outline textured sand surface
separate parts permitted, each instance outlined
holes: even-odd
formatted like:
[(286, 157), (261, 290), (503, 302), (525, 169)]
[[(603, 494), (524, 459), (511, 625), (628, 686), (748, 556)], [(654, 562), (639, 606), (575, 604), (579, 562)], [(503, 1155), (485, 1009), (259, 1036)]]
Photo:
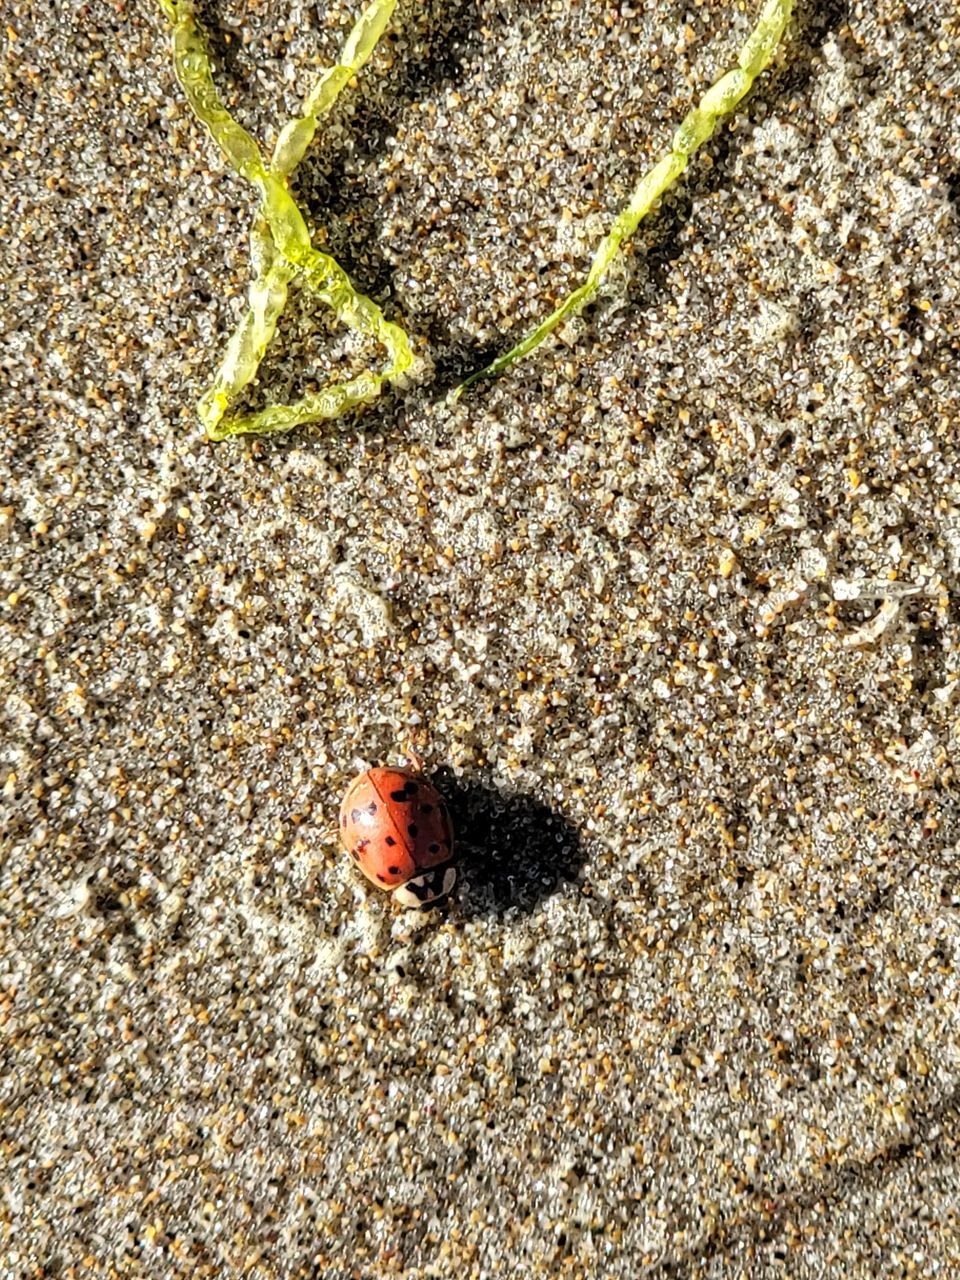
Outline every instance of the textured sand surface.
[[(642, 231), (599, 305), (509, 376), (448, 408), (445, 389), (521, 334), (580, 277), (598, 235), (699, 92), (728, 65), (756, 12), (713, 0), (401, 1), (392, 35), (342, 103), (297, 177), (318, 237), (417, 339), (419, 379), (348, 422), (279, 439), (207, 445), (192, 410), (244, 300), (250, 198), (194, 123), (172, 78), (161, 22), (148, 2), (6, 3), (0, 166), (2, 353), (0, 1049), (0, 1277), (673, 1277), (837, 1280), (960, 1275), (960, 812), (960, 24), (954, 0), (800, 3), (782, 55)], [(367, 888), (336, 847), (335, 804), (356, 767), (401, 756), (408, 743), (421, 750), (459, 815), (463, 879), (447, 912), (418, 918)], [(342, 38), (350, 15), (340, 2), (209, 0), (220, 83), (238, 116), (268, 142)], [(370, 356), (305, 307), (292, 306), (251, 403), (263, 403)]]

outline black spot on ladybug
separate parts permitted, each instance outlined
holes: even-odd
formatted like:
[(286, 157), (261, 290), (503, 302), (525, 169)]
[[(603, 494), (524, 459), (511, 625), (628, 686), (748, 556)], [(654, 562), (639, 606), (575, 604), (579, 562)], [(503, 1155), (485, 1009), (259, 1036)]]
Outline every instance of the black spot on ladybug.
[(350, 819), (351, 822), (356, 823), (361, 819), (362, 813), (360, 809), (355, 808), (351, 810)]
[(431, 854), (435, 854), (439, 852), (440, 846), (438, 843), (434, 842), (429, 845), (428, 850)]
[(348, 823), (348, 818), (345, 813), (342, 818), (342, 825), (345, 829)]
[(407, 828), (408, 835), (413, 839), (417, 837), (418, 833), (418, 828), (416, 824), (410, 823)]
[(400, 870), (398, 866), (390, 866), (388, 869), (389, 874), (394, 875), (398, 875)]
[(360, 857), (360, 848), (354, 848), (350, 850), (351, 857), (356, 861), (359, 861)]
[(382, 883), (385, 884), (387, 883), (386, 877), (378, 873), (375, 878)]
[(367, 806), (366, 811), (368, 813), (372, 816), (376, 813), (377, 809), (376, 801), (371, 801), (369, 805)]
[(411, 780), (407, 780), (404, 785), (404, 790), (408, 795), (412, 795), (416, 794), (419, 788), (419, 784), (415, 781)]
[(392, 847), (396, 845), (396, 841), (394, 837), (389, 835), (385, 837), (385, 842), (387, 846)]
[(420, 810), (423, 815), (427, 815), (433, 812), (434, 805), (428, 803), (424, 803), (420, 805)]
[(390, 793), (390, 799), (396, 802), (404, 802), (408, 799), (405, 790), (395, 790)]

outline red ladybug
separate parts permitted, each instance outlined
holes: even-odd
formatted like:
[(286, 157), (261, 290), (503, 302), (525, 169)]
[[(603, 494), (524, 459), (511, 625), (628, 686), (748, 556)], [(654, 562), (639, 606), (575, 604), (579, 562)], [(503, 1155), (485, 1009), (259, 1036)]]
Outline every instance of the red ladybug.
[(418, 771), (399, 768), (375, 768), (358, 775), (348, 788), (340, 807), (340, 836), (344, 847), (366, 876), (380, 888), (393, 891), (396, 901), (407, 907), (426, 907), (449, 894), (456, 882), (456, 870), (450, 863), (453, 853), (453, 832), (447, 807), (438, 792)]

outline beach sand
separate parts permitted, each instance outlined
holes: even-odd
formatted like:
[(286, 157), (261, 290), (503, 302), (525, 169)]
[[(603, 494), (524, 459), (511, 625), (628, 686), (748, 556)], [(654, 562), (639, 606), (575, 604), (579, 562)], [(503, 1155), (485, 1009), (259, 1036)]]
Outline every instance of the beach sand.
[[(0, 278), (6, 320), (2, 359), (0, 1037), (0, 1277), (624, 1278), (869, 1280), (960, 1275), (960, 861), (960, 23), (952, 0), (801, 3), (775, 64), (637, 235), (595, 306), (501, 380), (447, 403), (450, 386), (516, 340), (582, 278), (595, 242), (698, 95), (732, 62), (757, 9), (723, 4), (401, 0), (390, 35), (316, 140), (294, 183), (316, 237), (416, 340), (416, 375), (356, 417), (274, 438), (206, 443), (193, 410), (245, 301), (252, 199), (194, 120), (173, 77), (159, 11), (144, 1), (6, 4)], [(458, 816), (462, 881), (445, 912), (406, 914), (362, 881), (336, 843), (337, 800), (356, 769), (402, 757), (418, 750)], [(268, 145), (354, 17), (344, 4), (217, 0), (203, 8), (230, 108)], [(263, 404), (380, 357), (295, 297), (249, 403)]]

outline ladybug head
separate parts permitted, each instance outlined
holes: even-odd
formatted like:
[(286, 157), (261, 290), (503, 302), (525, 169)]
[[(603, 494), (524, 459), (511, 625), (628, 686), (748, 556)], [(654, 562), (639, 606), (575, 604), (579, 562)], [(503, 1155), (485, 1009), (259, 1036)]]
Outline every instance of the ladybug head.
[(456, 869), (449, 865), (432, 868), (412, 878), (394, 890), (394, 899), (406, 908), (428, 908), (449, 894), (455, 885), (457, 876)]

